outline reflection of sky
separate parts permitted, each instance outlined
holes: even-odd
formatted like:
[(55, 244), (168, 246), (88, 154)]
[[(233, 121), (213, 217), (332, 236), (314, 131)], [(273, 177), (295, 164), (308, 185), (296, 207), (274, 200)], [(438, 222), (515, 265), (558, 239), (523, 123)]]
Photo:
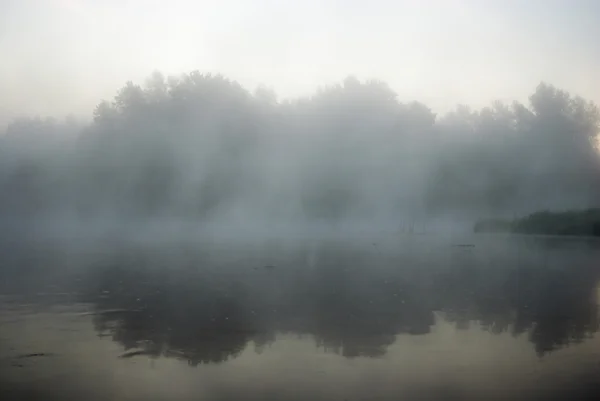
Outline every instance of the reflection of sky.
[(97, 0), (7, 0), (0, 5), (0, 52), (4, 55), (0, 70), (0, 114), (7, 116), (25, 112), (40, 113), (89, 113), (100, 98), (111, 97), (126, 80), (141, 82), (155, 68), (171, 74), (194, 70), (222, 72), (252, 89), (259, 83), (271, 85), (284, 97), (310, 93), (317, 86), (339, 80), (349, 73), (361, 78), (376, 77), (389, 82), (402, 98), (423, 100), (438, 111), (447, 109), (458, 102), (480, 106), (496, 98), (525, 100), (541, 79), (596, 101), (600, 90), (600, 49), (596, 42), (600, 34), (600, 3), (592, 0), (514, 0), (510, 1), (446, 0), (413, 1), (377, 0), (368, 2), (328, 0), (248, 2), (244, 0), (204, 1), (180, 0), (161, 1), (131, 0), (124, 2)]

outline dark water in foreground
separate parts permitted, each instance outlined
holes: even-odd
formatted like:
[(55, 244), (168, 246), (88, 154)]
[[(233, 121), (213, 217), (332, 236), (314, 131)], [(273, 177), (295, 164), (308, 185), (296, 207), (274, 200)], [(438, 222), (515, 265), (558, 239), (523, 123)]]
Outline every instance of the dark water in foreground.
[(0, 400), (512, 400), (597, 399), (600, 394), (600, 345), (598, 307), (600, 288), (600, 247), (597, 242), (532, 238), (483, 237), (451, 241), (437, 238), (392, 236), (377, 240), (317, 241), (206, 242), (193, 244), (5, 243), (0, 244)]

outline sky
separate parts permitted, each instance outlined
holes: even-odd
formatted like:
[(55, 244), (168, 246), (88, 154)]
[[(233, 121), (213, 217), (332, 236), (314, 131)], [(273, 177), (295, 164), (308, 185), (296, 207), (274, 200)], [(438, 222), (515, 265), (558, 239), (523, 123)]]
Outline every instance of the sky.
[(155, 69), (169, 76), (196, 70), (223, 74), (251, 90), (262, 84), (275, 90), (281, 98), (309, 95), (318, 87), (338, 82), (350, 74), (362, 79), (377, 78), (387, 82), (398, 94), (399, 100), (420, 100), (441, 114), (459, 103), (481, 108), (495, 100), (525, 102), (540, 81), (544, 81), (598, 103), (600, 94), (600, 1), (580, 0), (236, 0), (0, 0), (0, 126), (18, 116), (33, 115), (62, 117), (68, 114), (88, 118), (101, 99), (110, 99), (128, 80), (142, 84)]

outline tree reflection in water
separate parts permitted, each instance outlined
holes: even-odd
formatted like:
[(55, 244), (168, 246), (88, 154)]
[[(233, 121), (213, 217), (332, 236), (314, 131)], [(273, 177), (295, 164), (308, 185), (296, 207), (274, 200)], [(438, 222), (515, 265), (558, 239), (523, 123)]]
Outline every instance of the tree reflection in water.
[[(459, 330), (475, 325), (496, 334), (509, 332), (515, 335), (527, 335), (539, 356), (566, 345), (583, 340), (599, 329), (596, 293), (598, 274), (591, 257), (583, 258), (564, 250), (527, 251), (523, 253), (473, 250), (432, 257), (420, 252), (386, 255), (361, 247), (337, 247), (329, 243), (317, 248), (275, 249), (264, 254), (198, 249), (193, 252), (170, 254), (148, 251), (107, 253), (94, 269), (85, 298), (96, 306), (95, 327), (100, 334), (109, 336), (124, 347), (126, 357), (144, 354), (153, 357), (166, 356), (185, 360), (191, 365), (222, 362), (236, 357), (251, 343), (257, 352), (275, 341), (277, 334), (288, 333), (312, 336), (322, 349), (348, 357), (382, 357), (399, 334), (425, 335), (435, 324), (437, 316), (454, 323)], [(261, 263), (266, 255), (277, 263), (267, 266)]]

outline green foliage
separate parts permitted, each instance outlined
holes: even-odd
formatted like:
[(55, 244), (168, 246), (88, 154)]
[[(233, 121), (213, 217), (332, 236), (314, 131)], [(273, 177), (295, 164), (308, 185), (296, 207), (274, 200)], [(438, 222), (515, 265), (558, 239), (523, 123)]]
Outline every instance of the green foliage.
[(590, 209), (582, 211), (578, 211), (550, 212), (546, 211), (534, 213), (522, 219), (516, 220), (513, 230), (515, 232), (529, 234), (566, 235), (589, 236), (600, 236), (600, 209)]
[(571, 236), (600, 236), (600, 209), (589, 209), (580, 211), (568, 211), (556, 212), (544, 211), (536, 212), (525, 217), (513, 220), (503, 220), (499, 219), (478, 221), (474, 226), (474, 232), (509, 232), (523, 234), (548, 235)]

